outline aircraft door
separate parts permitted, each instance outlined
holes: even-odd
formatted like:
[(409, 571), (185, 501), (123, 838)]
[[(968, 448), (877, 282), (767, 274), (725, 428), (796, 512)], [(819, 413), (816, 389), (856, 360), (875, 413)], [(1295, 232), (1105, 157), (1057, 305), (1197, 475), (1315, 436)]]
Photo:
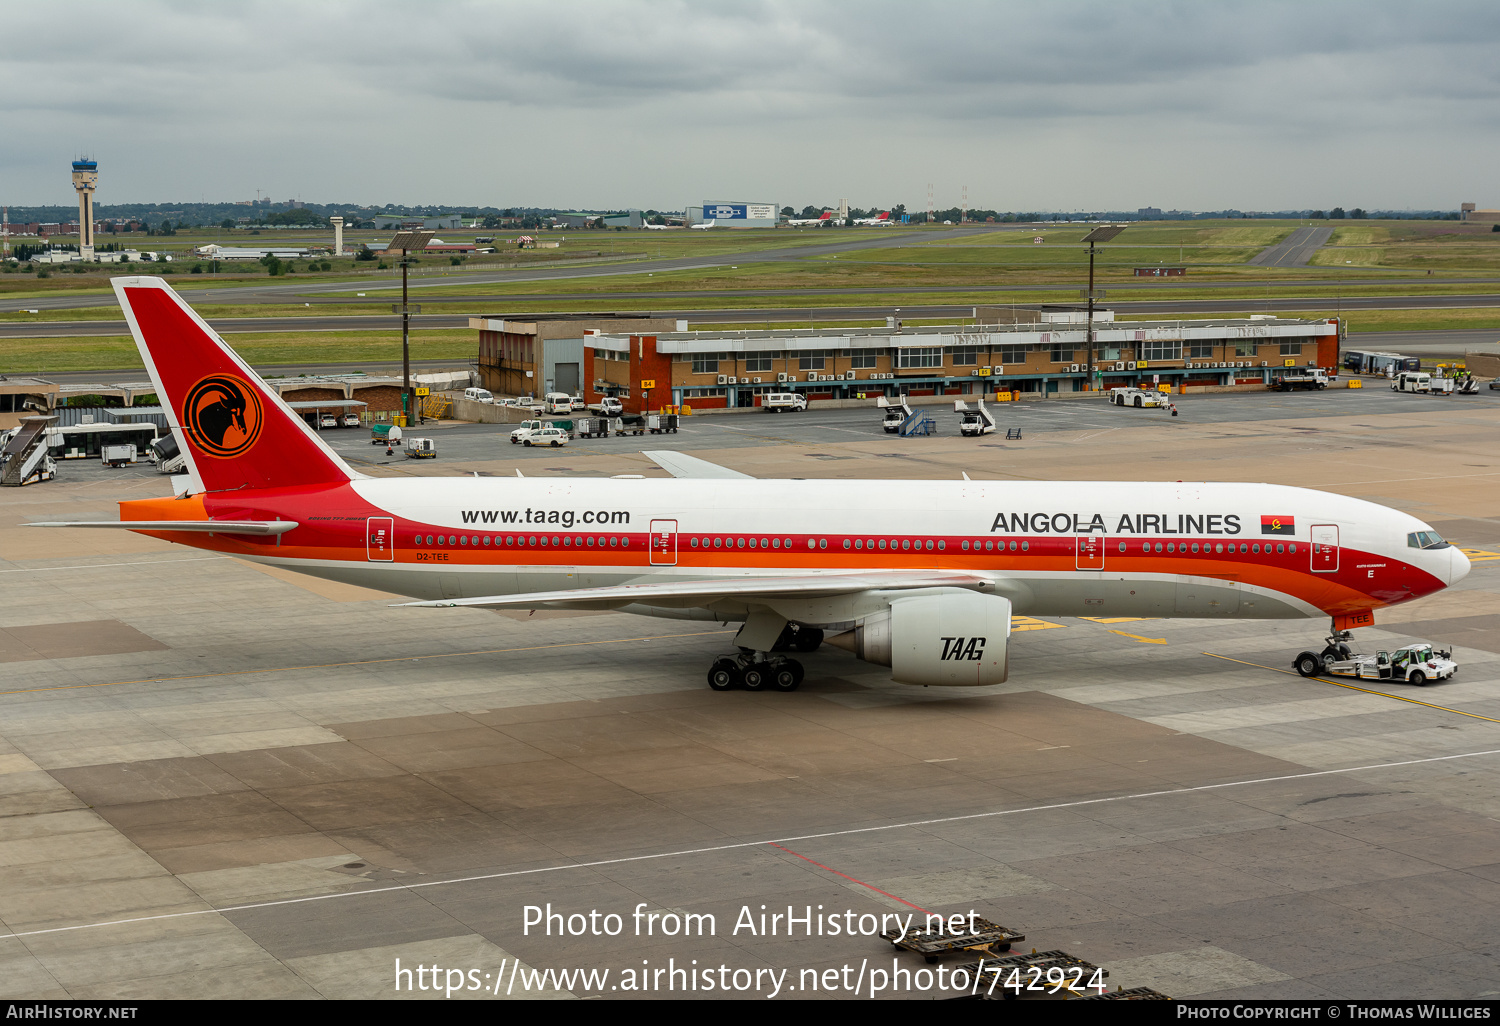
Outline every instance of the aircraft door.
[(1076, 570), (1103, 570), (1105, 566), (1105, 538), (1101, 535), (1076, 536)]
[(394, 561), (394, 518), (384, 517), (367, 517), (367, 561)]
[(652, 520), (650, 524), (650, 564), (655, 565), (677, 565), (677, 520)]
[(1339, 538), (1337, 525), (1311, 525), (1311, 571), (1316, 572), (1336, 572), (1339, 568)]

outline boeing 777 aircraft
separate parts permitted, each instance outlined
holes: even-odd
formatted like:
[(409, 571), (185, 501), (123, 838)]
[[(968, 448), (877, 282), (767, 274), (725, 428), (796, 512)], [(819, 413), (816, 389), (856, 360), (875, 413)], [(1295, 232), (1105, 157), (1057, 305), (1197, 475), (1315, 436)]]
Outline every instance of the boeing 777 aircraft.
[(675, 479), (372, 479), (348, 467), (160, 277), (114, 278), (114, 288), (188, 466), (175, 497), (120, 502), (121, 521), (53, 523), (33, 526), (119, 528), (325, 578), (414, 597), (417, 605), (510, 608), (610, 609), (666, 617), (742, 623), (733, 653), (713, 662), (710, 686), (795, 689), (803, 670), (785, 651), (814, 649), (824, 639), (868, 662), (890, 667), (894, 681), (917, 685), (989, 685), (1006, 681), (1011, 614), (1105, 617), (1332, 618), (1335, 633), (1373, 622), (1373, 610), (1434, 593), (1468, 574), (1469, 560), (1420, 520), (1376, 504), (1315, 490), (1260, 484), (1199, 483), (759, 480), (677, 452), (648, 453)]

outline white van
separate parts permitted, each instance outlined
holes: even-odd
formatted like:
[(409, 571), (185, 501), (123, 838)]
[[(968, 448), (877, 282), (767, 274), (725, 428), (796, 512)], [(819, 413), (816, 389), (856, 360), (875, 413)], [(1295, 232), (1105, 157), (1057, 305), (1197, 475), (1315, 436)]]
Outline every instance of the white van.
[(494, 403), (494, 397), (492, 393), (486, 389), (474, 387), (470, 387), (465, 390), (464, 395), (464, 400), (485, 403)]
[(1431, 377), (1428, 372), (1414, 371), (1403, 371), (1396, 374), (1393, 379), (1392, 390), (1417, 393), (1429, 393), (1431, 389)]
[(549, 392), (544, 397), (544, 412), (551, 414), (566, 414), (572, 411), (572, 396), (566, 393), (556, 392)]
[(762, 396), (761, 404), (763, 409), (769, 412), (779, 412), (786, 410), (797, 412), (805, 411), (807, 407), (807, 398), (801, 393), (768, 393)]

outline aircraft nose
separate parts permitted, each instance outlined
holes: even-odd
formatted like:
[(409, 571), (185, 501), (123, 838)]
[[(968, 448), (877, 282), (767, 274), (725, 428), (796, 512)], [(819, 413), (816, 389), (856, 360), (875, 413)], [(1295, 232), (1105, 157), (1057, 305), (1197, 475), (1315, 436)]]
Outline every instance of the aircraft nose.
[(1471, 563), (1467, 556), (1456, 546), (1449, 546), (1450, 564), (1448, 579), (1448, 584), (1453, 584), (1467, 576), (1471, 569)]

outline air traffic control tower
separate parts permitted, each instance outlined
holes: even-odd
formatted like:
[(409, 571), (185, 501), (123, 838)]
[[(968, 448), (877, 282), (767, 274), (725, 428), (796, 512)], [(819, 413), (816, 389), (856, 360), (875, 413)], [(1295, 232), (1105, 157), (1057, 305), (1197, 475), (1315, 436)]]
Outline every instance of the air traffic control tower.
[(98, 177), (97, 162), (89, 158), (72, 161), (72, 182), (78, 194), (79, 210), (79, 244), (80, 258), (84, 261), (94, 260), (93, 204), (92, 200)]

